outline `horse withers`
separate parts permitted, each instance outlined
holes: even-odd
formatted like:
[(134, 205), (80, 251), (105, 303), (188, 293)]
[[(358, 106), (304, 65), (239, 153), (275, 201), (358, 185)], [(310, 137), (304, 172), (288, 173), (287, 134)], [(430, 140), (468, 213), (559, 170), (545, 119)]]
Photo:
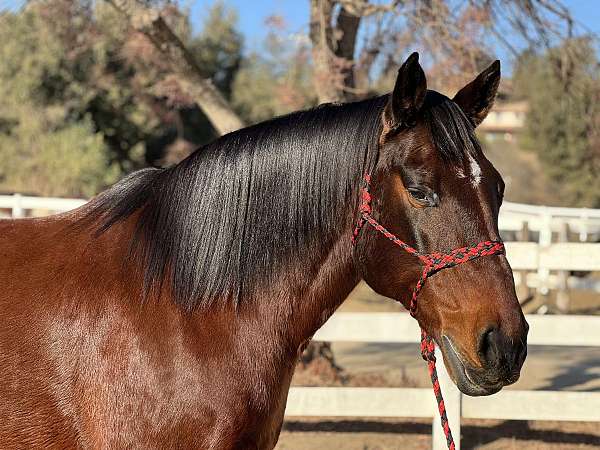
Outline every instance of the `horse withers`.
[[(371, 174), (370, 215), (398, 238), (423, 255), (499, 239), (497, 220), (503, 193), (503, 180), (483, 153), (473, 132), (492, 106), (500, 78), (499, 63), (494, 63), (451, 99), (426, 88), (426, 79), (415, 53), (402, 65), (392, 94), (349, 104), (330, 104), (284, 116), (228, 134), (203, 147), (174, 167), (135, 172), (76, 211), (45, 218), (0, 220), (0, 448), (140, 448), (269, 449), (275, 446), (282, 423), (288, 390), (299, 351), (362, 278), (379, 293), (409, 305), (411, 291), (423, 272), (419, 259), (397, 247), (371, 227), (361, 227), (352, 246), (353, 231), (359, 218), (364, 174)], [(432, 275), (423, 287), (414, 314), (421, 327), (440, 345), (448, 371), (462, 392), (472, 395), (491, 394), (517, 379), (526, 354), (527, 326), (515, 294), (511, 270), (503, 254), (492, 254)]]

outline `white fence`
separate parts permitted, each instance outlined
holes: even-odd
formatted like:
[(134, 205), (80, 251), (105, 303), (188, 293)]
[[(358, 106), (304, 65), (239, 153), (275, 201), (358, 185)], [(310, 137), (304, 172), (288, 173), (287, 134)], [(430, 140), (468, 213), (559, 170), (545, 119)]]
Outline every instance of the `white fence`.
[(581, 242), (587, 241), (590, 237), (595, 238), (600, 237), (600, 209), (553, 207), (531, 205), (508, 202), (504, 202), (502, 206), (499, 221), (499, 230), (517, 232), (523, 230), (523, 225), (527, 224), (528, 230), (540, 233), (539, 239), (542, 244), (547, 244), (551, 243), (552, 232), (561, 232), (565, 223), (570, 231), (578, 234)]
[[(585, 243), (591, 241), (600, 241), (600, 209), (548, 207), (504, 202), (499, 219), (499, 227), (503, 234), (509, 234), (508, 241), (515, 237), (522, 241), (531, 241), (533, 236), (538, 243), (534, 250), (533, 243), (523, 243), (521, 249), (515, 248), (511, 262), (515, 271), (515, 282), (526, 288), (524, 297), (532, 298), (528, 288), (534, 288), (539, 293), (545, 295), (552, 289), (557, 289), (556, 304), (560, 312), (568, 312), (570, 308), (570, 289), (589, 290), (600, 293), (600, 280), (591, 277), (571, 276), (568, 271), (591, 271), (598, 270), (598, 244)], [(568, 242), (577, 234), (580, 244)], [(529, 262), (524, 255), (529, 255)]]
[(33, 211), (37, 215), (49, 214), (67, 211), (74, 209), (86, 203), (86, 200), (78, 199), (24, 196), (17, 193), (10, 195), (0, 195), (0, 210), (5, 209), (10, 210), (9, 217), (22, 217), (26, 215), (24, 211)]
[(600, 271), (600, 243), (553, 243), (547, 247), (534, 242), (505, 242), (506, 252), (509, 261), (513, 270), (538, 270), (542, 268), (549, 271), (567, 270), (572, 271)]
[[(521, 420), (600, 421), (600, 392), (530, 391), (506, 389), (490, 397), (470, 397), (462, 395), (450, 380), (439, 355), (438, 371), (450, 423), (459, 450), (460, 448), (460, 418)], [(286, 411), (286, 417), (310, 416), (329, 417), (422, 417), (433, 418), (433, 450), (442, 450), (446, 448), (445, 438), (440, 426), (435, 399), (431, 388), (384, 388), (294, 387), (290, 390)], [(420, 334), (417, 322), (406, 313), (337, 313), (315, 334), (315, 340), (335, 342), (364, 342), (419, 343)], [(600, 347), (600, 317), (588, 316), (546, 316), (532, 315), (527, 317), (530, 327), (528, 345), (583, 346)], [(427, 370), (423, 361), (423, 371)]]

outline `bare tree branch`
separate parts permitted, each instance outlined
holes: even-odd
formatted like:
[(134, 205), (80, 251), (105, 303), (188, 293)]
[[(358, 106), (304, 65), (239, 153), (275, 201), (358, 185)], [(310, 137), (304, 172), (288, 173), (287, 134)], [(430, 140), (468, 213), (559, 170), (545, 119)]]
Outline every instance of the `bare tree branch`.
[(354, 15), (356, 17), (365, 17), (379, 13), (385, 13), (394, 11), (400, 5), (405, 2), (402, 0), (396, 0), (392, 1), (388, 4), (371, 4), (366, 1), (360, 0), (339, 0), (340, 5), (341, 4), (348, 14)]
[[(551, 47), (561, 40), (573, 36), (576, 23), (561, 0), (464, 0), (460, 2), (445, 0), (421, 0), (417, 1), (395, 0), (373, 3), (368, 0), (311, 0), (311, 36), (315, 66), (315, 85), (320, 101), (343, 101), (359, 97), (370, 90), (370, 72), (372, 67), (380, 67), (376, 61), (393, 61), (409, 47), (426, 50), (429, 62), (433, 64), (429, 72), (448, 90), (455, 88), (457, 83), (464, 83), (464, 73), (472, 73), (488, 63), (493, 54), (493, 41), (498, 42), (516, 56), (521, 50), (509, 36), (518, 35), (526, 45)], [(390, 22), (380, 34), (381, 29), (368, 31), (360, 55), (351, 55), (350, 50), (356, 51), (356, 39), (359, 27), (364, 23), (372, 24), (374, 20), (381, 21), (385, 16)]]

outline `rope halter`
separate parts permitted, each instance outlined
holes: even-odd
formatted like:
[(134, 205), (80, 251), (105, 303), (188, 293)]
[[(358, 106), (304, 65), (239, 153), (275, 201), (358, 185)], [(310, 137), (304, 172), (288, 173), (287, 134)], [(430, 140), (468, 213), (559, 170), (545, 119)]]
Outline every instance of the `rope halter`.
[[(410, 315), (415, 317), (417, 306), (417, 297), (429, 277), (441, 270), (448, 268), (485, 256), (504, 254), (504, 244), (500, 241), (483, 241), (473, 246), (468, 246), (455, 249), (446, 254), (437, 252), (426, 254), (420, 252), (397, 237), (373, 218), (371, 205), (372, 197), (369, 191), (371, 178), (367, 173), (364, 177), (364, 185), (361, 189), (361, 203), (359, 209), (360, 215), (353, 233), (352, 242), (354, 246), (365, 223), (366, 223), (382, 234), (393, 243), (408, 253), (419, 259), (423, 266), (421, 275), (413, 290), (409, 306)], [(436, 369), (435, 344), (434, 339), (421, 327), (421, 353), (423, 358), (427, 363), (437, 403), (443, 429), (449, 450), (454, 450), (455, 446), (448, 420)]]

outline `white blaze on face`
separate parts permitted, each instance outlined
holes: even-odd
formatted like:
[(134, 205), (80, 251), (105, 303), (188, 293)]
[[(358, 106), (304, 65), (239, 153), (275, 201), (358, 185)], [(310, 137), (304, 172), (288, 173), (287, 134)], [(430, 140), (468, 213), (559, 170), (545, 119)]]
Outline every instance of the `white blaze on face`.
[(467, 177), (466, 176), (463, 169), (461, 168), (456, 168), (456, 172), (458, 177), (459, 178), (463, 179)]
[(471, 182), (474, 187), (478, 186), (481, 180), (482, 173), (481, 168), (478, 163), (473, 156), (469, 154), (468, 159), (469, 157), (469, 163), (471, 179)]

